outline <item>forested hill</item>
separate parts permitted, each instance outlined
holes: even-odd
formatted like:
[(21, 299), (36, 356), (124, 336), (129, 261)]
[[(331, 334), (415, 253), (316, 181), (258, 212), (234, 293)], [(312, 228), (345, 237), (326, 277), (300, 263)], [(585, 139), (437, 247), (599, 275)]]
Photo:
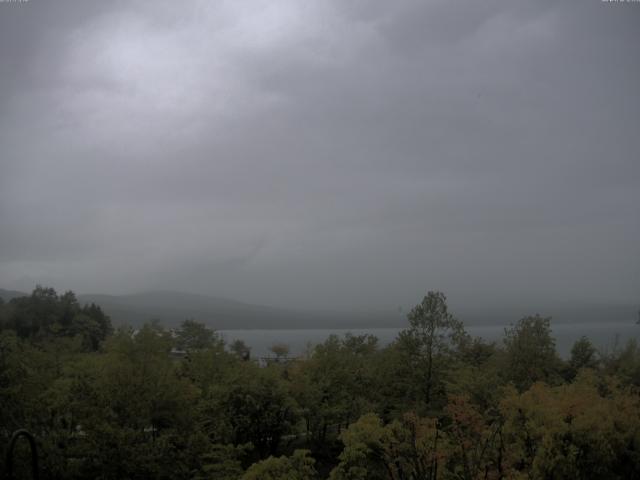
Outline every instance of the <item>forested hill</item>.
[(398, 312), (369, 314), (357, 313), (303, 311), (252, 304), (224, 298), (169, 291), (152, 291), (142, 293), (118, 296), (108, 295), (78, 295), (81, 303), (97, 303), (110, 315), (114, 325), (122, 324), (137, 325), (156, 318), (166, 325), (176, 325), (189, 317), (205, 323), (210, 327), (217, 329), (314, 328), (357, 328), (402, 326), (405, 322), (404, 316)]
[[(215, 329), (281, 329), (401, 327), (405, 322), (405, 316), (401, 312), (361, 313), (328, 311), (297, 310), (247, 303), (225, 298), (170, 291), (150, 291), (140, 293), (121, 295), (91, 294), (76, 295), (81, 304), (97, 304), (108, 314), (115, 326), (124, 325), (139, 326), (151, 320), (158, 320), (166, 326), (175, 326), (186, 319), (195, 319)], [(0, 289), (0, 298), (7, 302), (12, 298), (27, 296), (31, 293)]]
[(0, 289), (0, 298), (6, 302), (7, 302), (13, 298), (15, 298), (30, 295), (27, 293), (21, 292), (19, 291)]
[[(78, 295), (79, 302), (83, 304), (97, 303), (110, 316), (115, 326), (125, 324), (137, 326), (155, 318), (168, 326), (175, 326), (185, 319), (190, 318), (202, 322), (215, 329), (284, 329), (401, 327), (406, 323), (405, 312), (395, 311), (372, 313), (361, 313), (326, 311), (325, 312), (297, 310), (246, 303), (225, 298), (170, 291), (150, 291), (141, 293), (122, 295), (108, 295), (102, 294)], [(552, 317), (554, 323), (627, 323), (637, 320), (638, 306), (629, 304), (601, 304), (543, 305), (518, 307), (501, 306), (464, 308), (456, 309), (456, 315), (464, 319), (467, 325), (507, 325), (532, 312)], [(11, 298), (30, 295), (24, 292), (0, 289), (0, 298), (8, 302)]]
[[(141, 293), (122, 295), (93, 294), (77, 295), (78, 301), (82, 304), (96, 303), (108, 314), (115, 326), (125, 324), (135, 326), (139, 326), (151, 320), (158, 320), (164, 325), (175, 326), (186, 319), (196, 319), (215, 329), (265, 329), (290, 328), (294, 329), (307, 328), (361, 328), (402, 326), (405, 321), (404, 316), (398, 312), (384, 313), (351, 313), (328, 311), (324, 312), (296, 310), (247, 303), (224, 298), (171, 291), (151, 291)], [(4, 300), (31, 295), (24, 292), (0, 289), (0, 297)]]

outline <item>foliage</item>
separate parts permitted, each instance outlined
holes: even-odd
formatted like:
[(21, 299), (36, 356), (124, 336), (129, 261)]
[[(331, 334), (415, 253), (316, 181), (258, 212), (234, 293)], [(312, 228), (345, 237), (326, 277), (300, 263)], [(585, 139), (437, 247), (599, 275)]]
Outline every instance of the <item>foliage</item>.
[(553, 383), (558, 382), (561, 368), (561, 362), (555, 350), (555, 342), (551, 333), (550, 318), (544, 318), (537, 315), (521, 319), (515, 326), (505, 329), (504, 343), (506, 352), (504, 371), (508, 380), (512, 382), (521, 391), (525, 390), (538, 380)]
[(640, 478), (640, 399), (637, 392), (618, 387), (610, 379), (606, 388), (610, 393), (603, 395), (600, 381), (592, 374), (585, 372), (572, 384), (553, 387), (540, 383), (533, 385), (531, 389), (521, 394), (513, 393), (504, 399), (502, 409), (505, 420), (505, 441), (508, 446), (506, 461), (510, 478), (528, 478), (617, 479)]
[(216, 332), (206, 327), (204, 323), (198, 322), (192, 319), (187, 319), (182, 322), (180, 327), (176, 333), (176, 346), (180, 349), (190, 351), (194, 351), (215, 348), (219, 348), (224, 344)]
[(201, 456), (202, 465), (198, 472), (194, 475), (194, 480), (204, 480), (208, 479), (223, 480), (237, 480), (244, 472), (241, 461), (252, 448), (251, 444), (242, 445), (237, 447), (232, 445), (213, 444), (205, 454)]
[(446, 297), (443, 293), (430, 291), (408, 314), (409, 328), (401, 332), (397, 341), (397, 346), (402, 359), (401, 363), (413, 373), (412, 382), (418, 387), (420, 399), (430, 410), (434, 411), (434, 400), (441, 402), (446, 401), (444, 388), (447, 366), (452, 361), (462, 345), (468, 342), (468, 338), (462, 323), (449, 312), (446, 301)]
[(250, 352), (251, 350), (249, 346), (247, 346), (245, 342), (239, 339), (235, 339), (229, 346), (229, 351), (239, 358), (246, 361), (250, 359)]
[(452, 478), (459, 478), (467, 480), (496, 479), (503, 477), (503, 470), (502, 459), (504, 447), (502, 436), (502, 418), (489, 412), (483, 412), (464, 395), (450, 396), (447, 408), (446, 407), (449, 424), (446, 430), (446, 436), (449, 446), (447, 462), (447, 470)]
[(372, 406), (371, 398), (375, 383), (375, 372), (371, 364), (371, 360), (377, 352), (377, 339), (369, 335), (355, 336), (349, 333), (342, 338), (332, 335), (323, 343), (316, 346), (310, 359), (295, 365), (290, 372), (292, 394), (300, 406), (300, 410), (305, 422), (307, 438), (311, 439), (316, 445), (326, 445), (329, 433), (338, 429), (342, 425), (346, 426)]
[[(11, 432), (24, 427), (37, 435), (42, 479), (262, 479), (402, 480), (557, 479), (640, 479), (640, 349), (636, 340), (603, 355), (584, 337), (576, 342), (566, 363), (557, 356), (548, 318), (526, 317), (505, 332), (504, 346), (468, 337), (462, 324), (449, 313), (444, 294), (430, 291), (409, 315), (409, 325), (392, 344), (381, 349), (373, 335), (331, 336), (304, 357), (262, 365), (249, 359), (249, 348), (240, 341), (227, 347), (217, 333), (196, 320), (187, 320), (174, 332), (152, 322), (137, 330), (126, 327), (112, 329), (108, 318), (97, 305), (80, 306), (72, 291), (59, 296), (53, 289), (37, 287), (31, 295), (0, 304), (0, 450), (4, 450)], [(23, 468), (28, 454), (21, 444), (17, 451), (18, 468)], [(290, 355), (284, 348), (275, 350), (281, 357)]]
[(0, 305), (0, 330), (12, 330), (21, 338), (41, 341), (53, 338), (68, 337), (80, 337), (85, 351), (95, 351), (101, 342), (111, 333), (112, 329), (110, 320), (99, 307), (94, 304), (80, 306), (74, 293), (70, 291), (58, 296), (54, 289), (37, 286), (30, 296), (13, 298), (6, 304)]
[(566, 376), (568, 380), (573, 380), (581, 369), (594, 369), (598, 368), (599, 364), (598, 352), (589, 339), (583, 336), (573, 344), (570, 354), (570, 358), (567, 365), (567, 372)]
[(314, 467), (315, 461), (309, 455), (309, 450), (296, 450), (291, 457), (282, 456), (278, 458), (271, 456), (266, 459), (252, 465), (241, 478), (241, 480), (311, 480), (315, 477), (316, 471)]
[(604, 358), (604, 368), (607, 373), (614, 375), (627, 385), (633, 385), (640, 388), (640, 347), (636, 339), (631, 339), (624, 348), (618, 350), (616, 349), (612, 354), (608, 355)]
[(296, 420), (295, 404), (288, 394), (286, 386), (275, 370), (260, 368), (252, 364), (244, 364), (236, 373), (229, 384), (214, 390), (208, 400), (207, 409), (212, 413), (213, 427), (226, 434), (229, 441), (235, 445), (239, 445), (251, 442), (260, 455), (272, 454), (276, 453), (282, 437), (290, 432)]
[(436, 420), (422, 419), (411, 413), (385, 426), (376, 414), (366, 414), (340, 435), (345, 447), (339, 457), (340, 462), (331, 473), (330, 480), (373, 480), (415, 478), (428, 480), (436, 478), (438, 462), (441, 455), (438, 450), (438, 439), (439, 433)]

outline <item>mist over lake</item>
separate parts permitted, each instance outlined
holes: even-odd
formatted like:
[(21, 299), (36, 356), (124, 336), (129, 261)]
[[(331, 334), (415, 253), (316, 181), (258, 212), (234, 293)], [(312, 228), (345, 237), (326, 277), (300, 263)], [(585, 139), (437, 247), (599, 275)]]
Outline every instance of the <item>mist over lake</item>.
[[(237, 339), (244, 341), (251, 349), (251, 354), (254, 358), (274, 356), (269, 347), (282, 343), (288, 345), (292, 356), (304, 355), (310, 353), (313, 346), (323, 342), (332, 334), (340, 336), (350, 332), (355, 335), (371, 334), (377, 337), (381, 347), (390, 344), (402, 329), (398, 328), (372, 328), (368, 329), (273, 329), (239, 330), (220, 330), (219, 332), (228, 344)], [(628, 340), (640, 337), (640, 326), (630, 322), (625, 323), (600, 323), (552, 324), (552, 332), (556, 342), (556, 348), (561, 357), (567, 357), (575, 341), (585, 336), (603, 353), (612, 351), (618, 347), (623, 347)], [(501, 342), (504, 334), (504, 329), (510, 325), (488, 325), (486, 326), (470, 326), (465, 329), (469, 334), (490, 342)]]

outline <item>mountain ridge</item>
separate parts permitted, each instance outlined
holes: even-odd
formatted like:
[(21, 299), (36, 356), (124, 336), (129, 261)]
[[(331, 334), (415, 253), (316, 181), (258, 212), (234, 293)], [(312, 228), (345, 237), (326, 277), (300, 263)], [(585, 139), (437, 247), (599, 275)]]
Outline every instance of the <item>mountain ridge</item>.
[(400, 326), (397, 315), (380, 313), (369, 314), (359, 313), (311, 311), (291, 309), (248, 303), (228, 298), (162, 290), (154, 290), (123, 295), (88, 294), (78, 295), (78, 299), (83, 303), (95, 303), (101, 306), (116, 324), (126, 323), (135, 325), (149, 320), (156, 319), (169, 326), (174, 326), (189, 317), (217, 329), (306, 328), (361, 328), (381, 326)]
[[(150, 320), (157, 320), (169, 327), (175, 327), (186, 318), (202, 322), (215, 329), (358, 329), (407, 326), (406, 314), (399, 312), (352, 312), (301, 310), (255, 304), (228, 298), (168, 290), (149, 290), (122, 295), (102, 294), (78, 294), (77, 298), (81, 304), (96, 303), (112, 318), (114, 325), (126, 325), (138, 326)], [(552, 317), (553, 323), (612, 323), (637, 322), (638, 308), (629, 304), (584, 304), (549, 306), (542, 308), (512, 307), (502, 306), (453, 309), (456, 317), (464, 321), (465, 325), (510, 325), (525, 316), (537, 313)], [(0, 298), (6, 301), (16, 297), (30, 295), (21, 291), (0, 289)]]

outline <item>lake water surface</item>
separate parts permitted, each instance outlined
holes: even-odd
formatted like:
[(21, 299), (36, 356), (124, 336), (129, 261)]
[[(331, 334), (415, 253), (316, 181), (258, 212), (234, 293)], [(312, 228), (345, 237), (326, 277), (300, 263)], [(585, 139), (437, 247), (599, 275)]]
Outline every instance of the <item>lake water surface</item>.
[[(380, 346), (386, 345), (393, 341), (401, 328), (371, 328), (369, 329), (291, 329), (269, 330), (219, 330), (227, 344), (236, 339), (243, 340), (251, 349), (251, 354), (253, 358), (268, 356), (272, 355), (268, 348), (277, 343), (283, 343), (289, 345), (291, 354), (295, 356), (303, 354), (314, 345), (324, 342), (332, 333), (341, 336), (349, 332), (355, 335), (370, 334), (378, 338)], [(583, 336), (589, 338), (594, 345), (602, 351), (610, 351), (617, 346), (624, 346), (628, 340), (640, 337), (640, 326), (630, 322), (603, 324), (588, 323), (560, 324), (552, 325), (553, 334), (556, 341), (556, 347), (561, 356), (567, 357), (574, 342)], [(465, 327), (468, 333), (473, 336), (478, 336), (487, 341), (501, 342), (507, 325), (491, 325), (489, 326), (471, 326)]]

